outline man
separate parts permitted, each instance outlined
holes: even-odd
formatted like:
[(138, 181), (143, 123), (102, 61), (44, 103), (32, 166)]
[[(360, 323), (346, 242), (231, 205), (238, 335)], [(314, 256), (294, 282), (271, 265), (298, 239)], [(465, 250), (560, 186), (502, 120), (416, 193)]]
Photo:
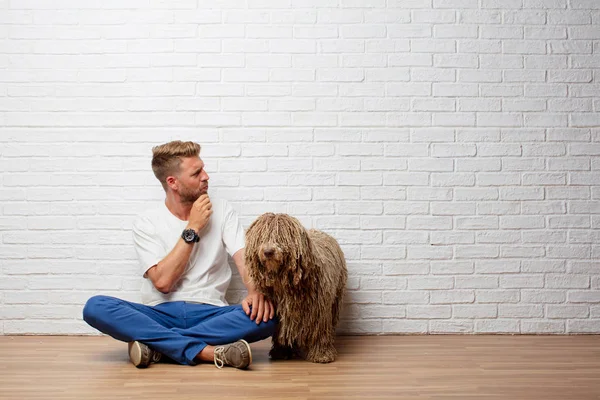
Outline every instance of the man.
[[(173, 141), (153, 148), (152, 170), (165, 189), (166, 199), (163, 203), (139, 216), (134, 223), (133, 230), (134, 245), (137, 252), (144, 281), (142, 287), (142, 305), (107, 296), (95, 296), (88, 300), (83, 311), (84, 320), (93, 327), (119, 340), (129, 342), (129, 356), (134, 365), (141, 368), (159, 360), (163, 354), (181, 364), (193, 365), (203, 361), (213, 362), (220, 368), (226, 365), (245, 369), (252, 361), (251, 349), (248, 343), (264, 339), (273, 334), (276, 324), (273, 304), (255, 289), (249, 278), (244, 262), (244, 233), (235, 211), (225, 201), (211, 202), (207, 194), (209, 177), (199, 156), (201, 146), (192, 142)], [(227, 254), (231, 255), (249, 294), (240, 305), (228, 306), (224, 296), (231, 277)]]

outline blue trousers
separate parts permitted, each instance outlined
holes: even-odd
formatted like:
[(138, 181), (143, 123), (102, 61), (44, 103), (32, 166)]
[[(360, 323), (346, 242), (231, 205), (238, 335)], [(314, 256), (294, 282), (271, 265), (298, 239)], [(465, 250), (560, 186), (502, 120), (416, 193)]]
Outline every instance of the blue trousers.
[(222, 345), (242, 339), (251, 342), (262, 340), (273, 335), (277, 323), (275, 319), (257, 324), (245, 313), (240, 305), (227, 306), (223, 307), (179, 301), (163, 303), (155, 306), (148, 306), (107, 296), (94, 296), (88, 300), (83, 310), (83, 318), (88, 324), (102, 332), (124, 342), (139, 341), (181, 364), (193, 365), (197, 364), (195, 357), (208, 345)]

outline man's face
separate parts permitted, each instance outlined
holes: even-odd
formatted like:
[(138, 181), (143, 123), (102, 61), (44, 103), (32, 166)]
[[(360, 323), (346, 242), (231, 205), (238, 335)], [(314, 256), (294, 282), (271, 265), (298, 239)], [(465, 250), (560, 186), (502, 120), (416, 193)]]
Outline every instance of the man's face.
[(183, 158), (180, 167), (180, 172), (176, 177), (179, 183), (179, 188), (178, 192), (182, 202), (190, 202), (192, 203), (199, 198), (201, 194), (206, 194), (208, 190), (208, 183), (209, 177), (205, 170), (203, 161), (198, 157), (190, 157), (186, 158)]

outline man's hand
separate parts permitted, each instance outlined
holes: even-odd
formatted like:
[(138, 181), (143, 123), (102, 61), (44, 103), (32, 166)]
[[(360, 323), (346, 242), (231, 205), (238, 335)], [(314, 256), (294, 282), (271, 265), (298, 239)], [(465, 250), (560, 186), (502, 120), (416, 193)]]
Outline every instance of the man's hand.
[(250, 316), (250, 319), (254, 321), (258, 324), (262, 321), (266, 322), (274, 317), (275, 309), (272, 303), (269, 299), (265, 298), (263, 294), (256, 292), (251, 292), (242, 302), (242, 307), (246, 314)]
[(193, 204), (190, 213), (188, 221), (188, 227), (195, 230), (199, 232), (205, 227), (209, 220), (212, 213), (212, 205), (209, 198), (207, 194), (202, 194)]

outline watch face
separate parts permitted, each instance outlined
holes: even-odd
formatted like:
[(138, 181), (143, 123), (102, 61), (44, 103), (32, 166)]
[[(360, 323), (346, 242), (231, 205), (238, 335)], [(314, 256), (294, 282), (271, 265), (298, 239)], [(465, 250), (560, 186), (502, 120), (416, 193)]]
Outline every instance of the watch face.
[(194, 242), (194, 241), (196, 234), (192, 229), (188, 229), (183, 231), (183, 239), (187, 242)]

